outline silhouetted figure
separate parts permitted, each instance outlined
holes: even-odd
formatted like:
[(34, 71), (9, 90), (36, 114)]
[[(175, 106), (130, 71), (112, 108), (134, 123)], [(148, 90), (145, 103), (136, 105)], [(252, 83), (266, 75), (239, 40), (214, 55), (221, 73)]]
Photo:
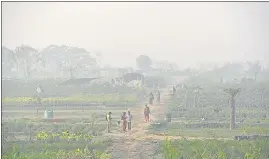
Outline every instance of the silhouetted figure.
[(173, 87), (173, 95), (175, 95), (176, 91), (176, 89), (174, 85)]
[(145, 121), (148, 122), (149, 122), (149, 118), (150, 110), (148, 106), (146, 105), (145, 104), (144, 113)]
[(149, 104), (152, 105), (153, 105), (154, 96), (152, 92), (149, 94)]
[(160, 91), (158, 90), (156, 94), (156, 99), (157, 103), (160, 103)]
[(123, 112), (121, 119), (123, 124), (123, 131), (126, 132), (127, 123), (127, 119), (126, 112)]

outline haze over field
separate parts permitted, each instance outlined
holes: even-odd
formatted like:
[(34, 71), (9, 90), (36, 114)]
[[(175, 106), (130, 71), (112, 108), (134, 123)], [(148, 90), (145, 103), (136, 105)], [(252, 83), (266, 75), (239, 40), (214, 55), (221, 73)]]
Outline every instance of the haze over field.
[(78, 2), (4, 2), (2, 9), (2, 23), (1, 72), (2, 76), (1, 101), (2, 122), (1, 127), (2, 151), (1, 158), (26, 159), (117, 159), (121, 158), (138, 159), (147, 158), (162, 159), (211, 158), (228, 159), (242, 158), (269, 159), (269, 3), (238, 3), (202, 2), (176, 3), (160, 2), (145, 3)]
[[(116, 67), (135, 66), (135, 60), (131, 60), (142, 54), (149, 55), (152, 59), (161, 60), (165, 59), (177, 63), (182, 67), (194, 64), (198, 62), (220, 62), (233, 61), (260, 60), (269, 59), (269, 3), (222, 3), (218, 2), (202, 3), (93, 3), (83, 3), (27, 2), (2, 2), (2, 20), (3, 45), (12, 49), (23, 44), (27, 44), (40, 50), (52, 44), (74, 46), (84, 48), (90, 52), (102, 51), (103, 57), (102, 62)], [(118, 58), (122, 58), (119, 62)]]

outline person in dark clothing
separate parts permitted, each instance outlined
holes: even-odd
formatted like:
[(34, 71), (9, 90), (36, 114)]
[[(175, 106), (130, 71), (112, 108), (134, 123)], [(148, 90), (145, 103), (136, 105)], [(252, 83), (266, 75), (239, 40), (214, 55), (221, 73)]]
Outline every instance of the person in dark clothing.
[(156, 94), (156, 97), (157, 103), (160, 103), (160, 91), (158, 90)]
[(149, 118), (150, 110), (148, 106), (146, 104), (144, 110), (145, 121), (148, 122), (149, 122)]
[(173, 95), (175, 95), (176, 91), (176, 89), (174, 85), (173, 87)]
[(152, 92), (149, 94), (149, 104), (152, 105), (153, 105), (154, 96)]

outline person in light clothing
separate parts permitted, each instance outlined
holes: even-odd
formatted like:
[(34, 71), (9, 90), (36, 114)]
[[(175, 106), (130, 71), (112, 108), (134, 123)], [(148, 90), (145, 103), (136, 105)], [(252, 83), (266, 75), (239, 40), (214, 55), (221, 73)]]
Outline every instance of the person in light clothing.
[(131, 129), (131, 124), (132, 116), (130, 112), (131, 111), (128, 111), (127, 116), (127, 122), (129, 132)]
[(111, 133), (111, 124), (112, 126), (111, 121), (112, 119), (111, 114), (113, 113), (109, 112), (106, 116), (107, 124), (107, 132), (110, 133)]

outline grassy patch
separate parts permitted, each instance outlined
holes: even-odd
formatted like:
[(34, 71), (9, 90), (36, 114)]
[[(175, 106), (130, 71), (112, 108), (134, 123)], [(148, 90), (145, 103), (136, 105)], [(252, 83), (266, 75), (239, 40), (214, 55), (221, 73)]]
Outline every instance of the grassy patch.
[[(7, 159), (11, 159), (9, 158), (16, 159), (57, 159), (67, 159), (65, 158), (72, 159), (85, 159), (90, 156), (95, 159), (106, 159), (110, 158), (110, 155), (104, 152), (105, 150), (109, 145), (109, 143), (102, 141), (98, 141), (100, 142), (90, 143), (92, 144), (86, 143), (72, 143), (60, 142), (51, 144), (36, 142), (29, 143), (29, 142), (19, 144), (17, 141), (16, 144), (9, 143), (5, 143), (5, 145), (2, 152), (2, 158)], [(95, 150), (98, 149), (98, 151)]]
[[(137, 96), (133, 94), (93, 94), (89, 95), (79, 95), (67, 97), (56, 97), (44, 98), (40, 99), (43, 104), (44, 103), (50, 102), (53, 103), (74, 103), (79, 102), (98, 103), (114, 103), (114, 104), (118, 103), (127, 102), (127, 101), (132, 103), (133, 102), (137, 102), (138, 100)], [(28, 103), (38, 103), (38, 101), (39, 99), (34, 97), (5, 97), (7, 98), (3, 98), (2, 101), (5, 104), (12, 104), (21, 103), (19, 104)]]
[(232, 141), (210, 140), (203, 140), (205, 141), (197, 140), (193, 141), (183, 140), (166, 140), (161, 142), (161, 149), (162, 149), (161, 153), (165, 159), (176, 159), (180, 158), (185, 159), (211, 158), (226, 159), (230, 158), (235, 159), (253, 159), (264, 158), (264, 159), (269, 157), (269, 140), (242, 141)]

